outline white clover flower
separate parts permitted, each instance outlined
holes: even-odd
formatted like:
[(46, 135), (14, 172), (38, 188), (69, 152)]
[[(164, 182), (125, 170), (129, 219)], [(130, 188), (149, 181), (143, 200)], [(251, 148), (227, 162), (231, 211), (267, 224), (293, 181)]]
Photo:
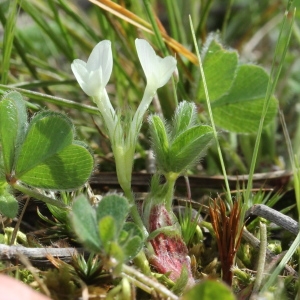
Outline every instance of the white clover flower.
[(101, 95), (110, 78), (112, 71), (113, 61), (111, 47), (111, 42), (107, 40), (103, 40), (96, 45), (92, 51), (89, 57), (87, 63), (79, 59), (75, 59), (71, 65), (72, 70), (79, 84), (82, 89), (88, 96), (95, 97)]
[(169, 56), (162, 58), (157, 56), (155, 52), (151, 46), (146, 40), (140, 39), (136, 39), (135, 42), (138, 56), (146, 77), (147, 79), (147, 85), (152, 87), (155, 91), (156, 90), (164, 85), (165, 85), (172, 75), (176, 68), (176, 61), (173, 57)]

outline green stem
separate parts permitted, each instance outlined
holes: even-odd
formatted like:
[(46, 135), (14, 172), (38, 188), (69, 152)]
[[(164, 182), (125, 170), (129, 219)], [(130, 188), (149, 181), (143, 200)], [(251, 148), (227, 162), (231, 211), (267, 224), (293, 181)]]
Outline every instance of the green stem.
[(14, 0), (15, 1), (10, 1), (8, 17), (6, 23), (5, 29), (4, 32), (3, 47), (2, 66), (1, 65), (2, 71), (1, 82), (2, 84), (6, 84), (8, 80), (9, 69), (11, 61), (11, 55), (13, 46), (14, 34), (16, 26), (16, 19), (17, 15), (18, 1)]
[(266, 225), (262, 223), (260, 223), (260, 240), (261, 240), (259, 253), (259, 257), (257, 265), (258, 265), (256, 277), (254, 285), (251, 296), (250, 295), (250, 300), (253, 300), (257, 298), (257, 294), (259, 291), (263, 278), (264, 269), (265, 265), (266, 254), (267, 248), (267, 232)]
[(180, 40), (179, 37), (180, 33), (179, 32), (179, 28), (181, 28), (181, 26), (178, 26), (178, 20), (176, 20), (176, 15), (174, 9), (178, 4), (172, 0), (167, 0), (166, 3), (166, 5), (168, 13), (168, 19), (170, 23), (170, 25), (172, 36), (175, 40), (179, 41)]
[[(131, 191), (131, 182), (132, 176), (133, 162), (135, 147), (135, 143), (131, 145), (129, 145), (129, 150), (127, 146), (128, 145), (121, 146), (123, 145), (114, 145), (112, 146), (115, 159), (116, 169), (119, 184), (124, 191), (128, 190)], [(114, 143), (114, 140), (112, 140), (112, 143)]]
[[(104, 120), (105, 125), (107, 129), (111, 141), (113, 144), (114, 139), (115, 131), (117, 128), (116, 124), (117, 126), (118, 119), (116, 115), (115, 111), (110, 101), (107, 93), (105, 89), (104, 89), (101, 95), (97, 96), (98, 97), (93, 97), (93, 100), (96, 104)], [(118, 128), (122, 128), (119, 125)], [(119, 135), (121, 134), (120, 132)]]
[(144, 251), (142, 249), (137, 256), (133, 259), (133, 261), (135, 265), (143, 274), (147, 276), (151, 276), (152, 274), (150, 267), (149, 262), (146, 256)]
[(146, 12), (148, 16), (154, 32), (155, 36), (157, 39), (159, 47), (163, 52), (165, 56), (168, 55), (168, 51), (166, 46), (163, 40), (160, 30), (158, 26), (154, 15), (153, 12), (151, 4), (149, 0), (143, 0)]
[(117, 177), (118, 177), (118, 181), (123, 191), (131, 206), (130, 213), (132, 218), (142, 231), (145, 238), (149, 235), (144, 225), (136, 205), (134, 197), (131, 188), (131, 183), (133, 163), (133, 159), (135, 147), (135, 144), (132, 145), (129, 145), (129, 150), (125, 145), (124, 147), (120, 146), (113, 146), (113, 152), (115, 157)]
[(165, 197), (166, 201), (165, 206), (168, 212), (173, 212), (172, 207), (172, 201), (173, 203), (175, 184), (179, 174), (176, 173), (169, 173), (165, 175), (166, 179), (167, 188), (167, 192)]
[(149, 234), (143, 222), (137, 207), (131, 188), (130, 187), (127, 189), (123, 189), (125, 195), (129, 202), (131, 206), (130, 210), (130, 214), (135, 224), (142, 230), (145, 239), (146, 238), (147, 238)]
[(13, 86), (4, 85), (0, 84), (0, 94), (4, 94), (4, 92), (13, 90), (19, 92), (24, 96), (29, 98), (30, 99), (42, 102), (52, 103), (60, 107), (65, 107), (79, 110), (80, 111), (85, 112), (96, 115), (100, 114), (98, 108), (89, 105), (78, 103), (77, 102), (58, 97), (37, 92), (31, 91), (25, 89), (12, 87)]
[(208, 0), (205, 4), (203, 8), (201, 10), (202, 12), (200, 17), (200, 21), (196, 30), (196, 36), (202, 36), (204, 31), (204, 25), (205, 27), (207, 23), (207, 19), (209, 14), (210, 9), (213, 3), (213, 0)]
[(222, 38), (224, 42), (225, 40), (225, 36), (227, 28), (228, 21), (231, 13), (233, 2), (233, 0), (229, 0), (229, 3), (228, 3), (225, 16), (224, 21), (223, 23), (221, 33), (222, 31)]
[(227, 200), (228, 203), (231, 208), (233, 205), (233, 201), (232, 201), (230, 189), (226, 170), (220, 145), (214, 121), (210, 100), (207, 86), (203, 67), (201, 58), (197, 44), (196, 37), (191, 18), (191, 16), (189, 16), (192, 35), (199, 63), (200, 72), (203, 83), (206, 99), (207, 106), (212, 127), (215, 140), (217, 147), (218, 155), (220, 159), (220, 162), (222, 171), (224, 178), (226, 188)]
[(290, 246), (288, 251), (287, 251), (282, 259), (270, 276), (266, 283), (263, 286), (261, 290), (261, 293), (263, 293), (267, 291), (274, 283), (274, 282), (277, 278), (277, 277), (283, 269), (284, 267), (292, 257), (292, 256), (296, 251), (299, 246), (300, 242), (300, 232), (299, 232), (292, 244)]
[(28, 195), (31, 197), (35, 198), (44, 202), (51, 205), (64, 209), (69, 209), (69, 207), (63, 203), (59, 201), (39, 193), (34, 190), (27, 187), (23, 185), (19, 182), (17, 181), (16, 183), (12, 184), (12, 187), (17, 190), (18, 190), (24, 194)]
[(132, 277), (148, 287), (150, 287), (149, 291), (154, 290), (160, 295), (166, 297), (167, 299), (174, 300), (178, 300), (179, 298), (163, 285), (158, 282), (155, 280), (153, 280), (147, 276), (130, 266), (128, 266), (124, 264), (123, 266), (122, 275), (128, 278), (130, 282)]
[(133, 142), (135, 138), (136, 139), (141, 127), (144, 115), (149, 107), (154, 96), (156, 92), (156, 88), (154, 91), (147, 83), (142, 100), (133, 118), (133, 119), (130, 130), (130, 142)]
[[(288, 13), (290, 6), (292, 2), (289, 2), (286, 9), (284, 18), (283, 18), (278, 39), (275, 50), (274, 58), (272, 64), (271, 72), (266, 93), (260, 121), (258, 129), (252, 157), (248, 180), (247, 189), (246, 188), (245, 198), (246, 202), (250, 197), (250, 195), (253, 183), (253, 177), (255, 170), (256, 162), (264, 123), (265, 118), (269, 105), (271, 97), (274, 92), (277, 83), (279, 78), (288, 47), (292, 31), (292, 27), (295, 16), (295, 10), (292, 20), (288, 29), (288, 35), (282, 36), (285, 25), (288, 19)], [(282, 39), (285, 39), (285, 42), (283, 50), (281, 50), (281, 46), (283, 42)], [(279, 56), (279, 64), (277, 60)]]

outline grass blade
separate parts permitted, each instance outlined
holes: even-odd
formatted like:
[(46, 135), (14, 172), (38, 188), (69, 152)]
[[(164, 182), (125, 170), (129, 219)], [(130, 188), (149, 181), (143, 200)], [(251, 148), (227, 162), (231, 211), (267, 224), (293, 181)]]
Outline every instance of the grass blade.
[(2, 68), (1, 84), (6, 84), (8, 80), (8, 76), (10, 65), (10, 61), (13, 44), (14, 37), (16, 24), (17, 8), (17, 2), (17, 0), (10, 1), (8, 16), (4, 32), (3, 47)]

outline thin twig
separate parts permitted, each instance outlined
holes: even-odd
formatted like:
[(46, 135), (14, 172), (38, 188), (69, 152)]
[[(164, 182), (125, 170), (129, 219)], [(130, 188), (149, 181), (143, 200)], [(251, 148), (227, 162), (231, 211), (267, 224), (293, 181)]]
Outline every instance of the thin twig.
[(33, 267), (28, 259), (24, 254), (18, 253), (18, 258), (23, 264), (29, 270), (33, 276), (35, 280), (38, 284), (40, 288), (46, 296), (51, 297), (51, 294), (48, 288), (43, 281), (39, 276), (37, 272), (37, 269)]
[(30, 197), (27, 197), (27, 198), (21, 213), (16, 224), (14, 229), (12, 235), (10, 243), (10, 245), (13, 245), (17, 236), (18, 231), (25, 212), (29, 202)]
[(25, 256), (29, 258), (30, 260), (37, 259), (47, 259), (47, 255), (51, 255), (61, 259), (67, 260), (72, 258), (73, 255), (77, 253), (83, 253), (83, 249), (67, 248), (27, 248), (23, 246), (19, 245), (7, 246), (9, 245), (0, 244), (0, 260), (13, 260), (18, 259), (20, 253)]
[(264, 218), (287, 230), (295, 235), (297, 235), (299, 231), (299, 224), (295, 220), (290, 217), (283, 214), (267, 206), (262, 204), (252, 206), (245, 214), (245, 219), (252, 215), (259, 216)]

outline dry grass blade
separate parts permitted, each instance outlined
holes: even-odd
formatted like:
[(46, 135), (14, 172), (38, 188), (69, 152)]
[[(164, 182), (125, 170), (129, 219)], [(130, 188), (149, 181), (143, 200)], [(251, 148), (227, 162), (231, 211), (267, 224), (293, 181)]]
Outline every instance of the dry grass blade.
[[(154, 34), (151, 25), (147, 22), (130, 11), (112, 1), (108, 0), (88, 0), (106, 11), (111, 13), (140, 29), (141, 29), (149, 33)], [(161, 34), (167, 45), (173, 49), (176, 52), (184, 56), (195, 65), (198, 65), (198, 60), (196, 56), (191, 52), (175, 40), (169, 37), (160, 25)]]
[(239, 226), (241, 209), (239, 203), (235, 202), (231, 210), (227, 216), (227, 212), (225, 204), (221, 199), (217, 199), (211, 204), (209, 208), (211, 219), (212, 225), (214, 229), (216, 236), (221, 264), (222, 272), (222, 278), (227, 284), (231, 286), (232, 280), (233, 275), (231, 269), (234, 263), (235, 255), (241, 239), (242, 233)]

